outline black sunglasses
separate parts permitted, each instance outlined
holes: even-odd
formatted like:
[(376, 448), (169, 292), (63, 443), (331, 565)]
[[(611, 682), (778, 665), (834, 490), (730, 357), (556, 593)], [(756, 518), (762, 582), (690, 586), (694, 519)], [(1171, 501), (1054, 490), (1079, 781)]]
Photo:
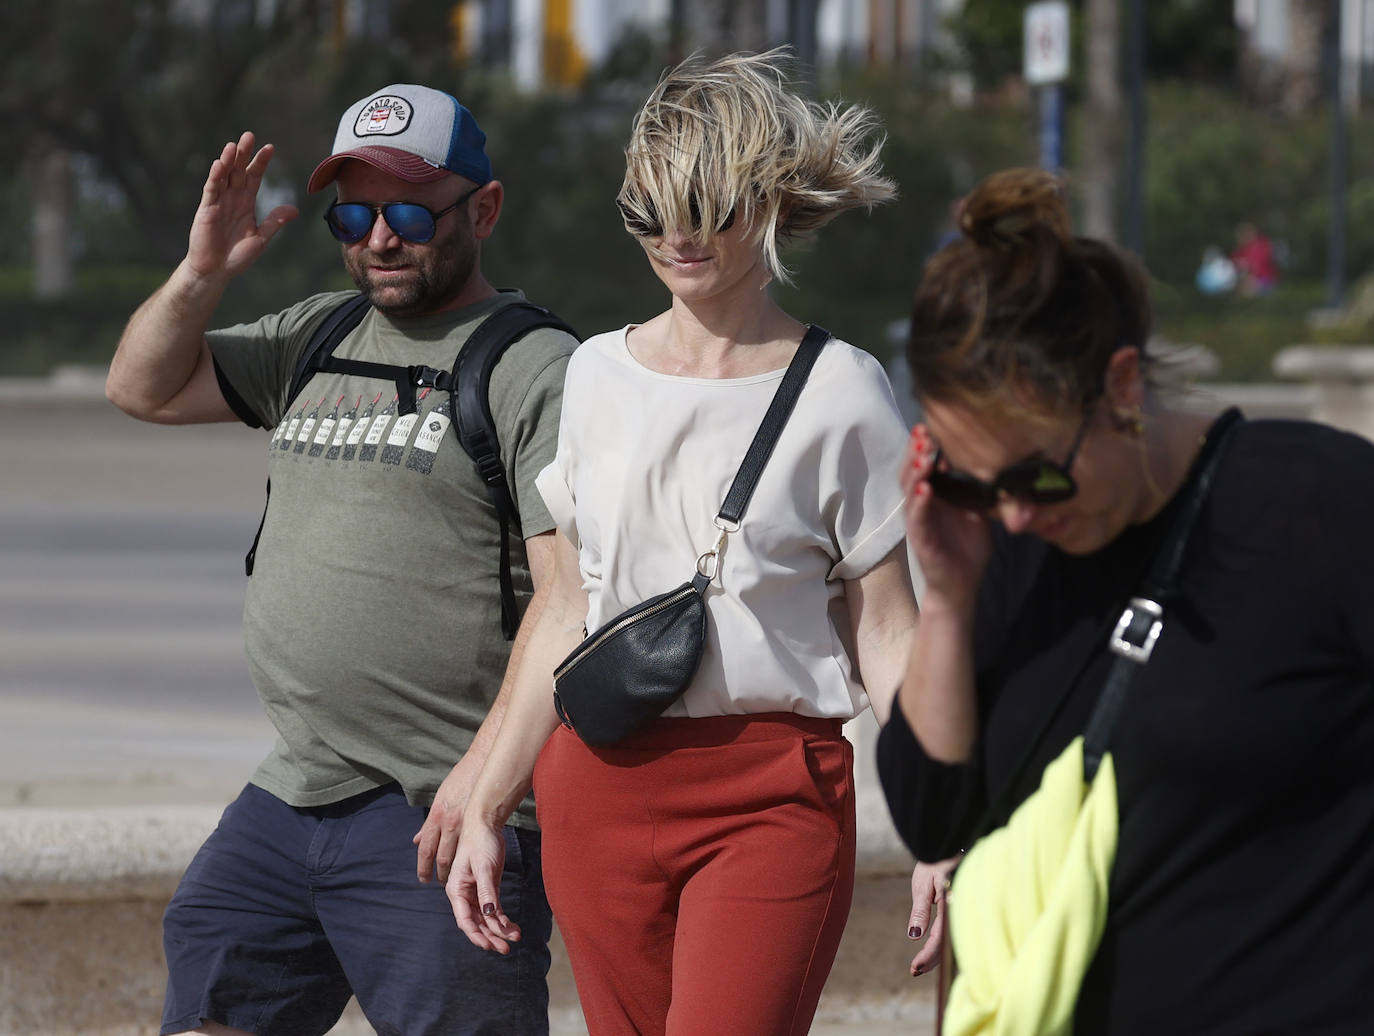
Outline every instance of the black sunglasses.
[(438, 218), (460, 207), (481, 188), (480, 184), (464, 194), (452, 204), (434, 213), (422, 204), (406, 202), (390, 202), (375, 206), (357, 202), (334, 202), (324, 214), (325, 221), (334, 237), (342, 242), (350, 244), (358, 242), (370, 234), (379, 213), (389, 228), (404, 241), (412, 243), (427, 243), (436, 235)]
[(1046, 459), (1030, 459), (1013, 464), (996, 475), (992, 482), (986, 482), (958, 469), (938, 467), (943, 455), (937, 450), (934, 467), (927, 478), (933, 494), (950, 505), (968, 510), (989, 511), (996, 507), (1001, 493), (1030, 504), (1051, 504), (1068, 500), (1077, 493), (1077, 485), (1071, 474), (1071, 468), (1088, 427), (1091, 415), (1091, 411), (1085, 415), (1066, 458), (1062, 464)]
[[(622, 200), (617, 199), (616, 204), (620, 211), (630, 233), (640, 237), (664, 237), (664, 228), (653, 206), (646, 203), (647, 220), (636, 215)], [(689, 215), (692, 233), (699, 233), (702, 226), (702, 219), (698, 202), (694, 196), (689, 201)], [(716, 229), (716, 233), (722, 233), (730, 229), (736, 221), (736, 211), (733, 207)]]

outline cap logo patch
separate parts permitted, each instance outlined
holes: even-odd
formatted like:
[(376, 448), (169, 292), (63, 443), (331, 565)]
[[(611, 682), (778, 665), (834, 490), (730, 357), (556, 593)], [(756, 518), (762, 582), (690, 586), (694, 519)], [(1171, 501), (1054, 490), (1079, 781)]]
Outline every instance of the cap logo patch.
[(401, 133), (408, 127), (412, 113), (412, 106), (402, 98), (389, 95), (383, 95), (372, 99), (364, 106), (355, 123), (354, 132), (356, 136), (387, 135), (396, 135)]

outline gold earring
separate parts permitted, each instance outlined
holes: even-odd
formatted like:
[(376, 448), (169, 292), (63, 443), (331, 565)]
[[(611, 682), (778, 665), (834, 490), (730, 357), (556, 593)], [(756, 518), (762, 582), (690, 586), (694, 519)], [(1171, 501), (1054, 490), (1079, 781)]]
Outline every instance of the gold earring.
[(1125, 432), (1134, 438), (1140, 438), (1144, 431), (1143, 419), (1140, 409), (1137, 407), (1129, 411), (1113, 410), (1114, 423), (1118, 429)]

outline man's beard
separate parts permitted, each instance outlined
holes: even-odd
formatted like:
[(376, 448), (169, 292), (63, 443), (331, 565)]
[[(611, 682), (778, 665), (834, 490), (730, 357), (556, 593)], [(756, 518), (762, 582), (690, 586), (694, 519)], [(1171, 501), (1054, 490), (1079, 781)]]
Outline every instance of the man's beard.
[[(380, 311), (390, 316), (420, 316), (441, 308), (462, 291), (475, 267), (476, 257), (469, 243), (453, 237), (435, 247), (431, 244), (418, 256), (411, 253), (405, 245), (385, 255), (370, 253), (354, 253), (344, 248), (344, 259), (346, 267), (359, 291)], [(364, 256), (385, 264), (390, 260), (400, 259), (409, 264), (408, 279), (405, 283), (390, 283), (379, 286), (372, 283)]]

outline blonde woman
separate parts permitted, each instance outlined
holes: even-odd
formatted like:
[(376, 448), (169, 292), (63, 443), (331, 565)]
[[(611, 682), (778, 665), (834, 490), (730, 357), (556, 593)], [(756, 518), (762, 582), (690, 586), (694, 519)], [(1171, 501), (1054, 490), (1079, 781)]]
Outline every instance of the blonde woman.
[(854, 878), (855, 834), (852, 752), (840, 725), (874, 701), (883, 714), (901, 676), (916, 612), (903, 542), (903, 500), (896, 480), (906, 433), (877, 360), (838, 339), (825, 344), (707, 592), (708, 646), (689, 688), (661, 719), (610, 748), (589, 748), (555, 716), (551, 673), (589, 628), (683, 581), (718, 534), (712, 520), (806, 328), (765, 290), (785, 273), (776, 252), (779, 239), (809, 233), (843, 211), (889, 200), (895, 188), (882, 174), (867, 112), (812, 105), (787, 90), (778, 53), (682, 64), (664, 78), (635, 119), (618, 207), (671, 296), (670, 308), (649, 320), (591, 338), (574, 356), (567, 379), (557, 458), (537, 480), (558, 525), (549, 589), (532, 602), (508, 680), (506, 717), (467, 807), (449, 891), (459, 924), (475, 944), (504, 953), (519, 933), (496, 894), (503, 849), (497, 832), (533, 780), (545, 847), (545, 876), (591, 1033), (806, 1033), (847, 918)]

